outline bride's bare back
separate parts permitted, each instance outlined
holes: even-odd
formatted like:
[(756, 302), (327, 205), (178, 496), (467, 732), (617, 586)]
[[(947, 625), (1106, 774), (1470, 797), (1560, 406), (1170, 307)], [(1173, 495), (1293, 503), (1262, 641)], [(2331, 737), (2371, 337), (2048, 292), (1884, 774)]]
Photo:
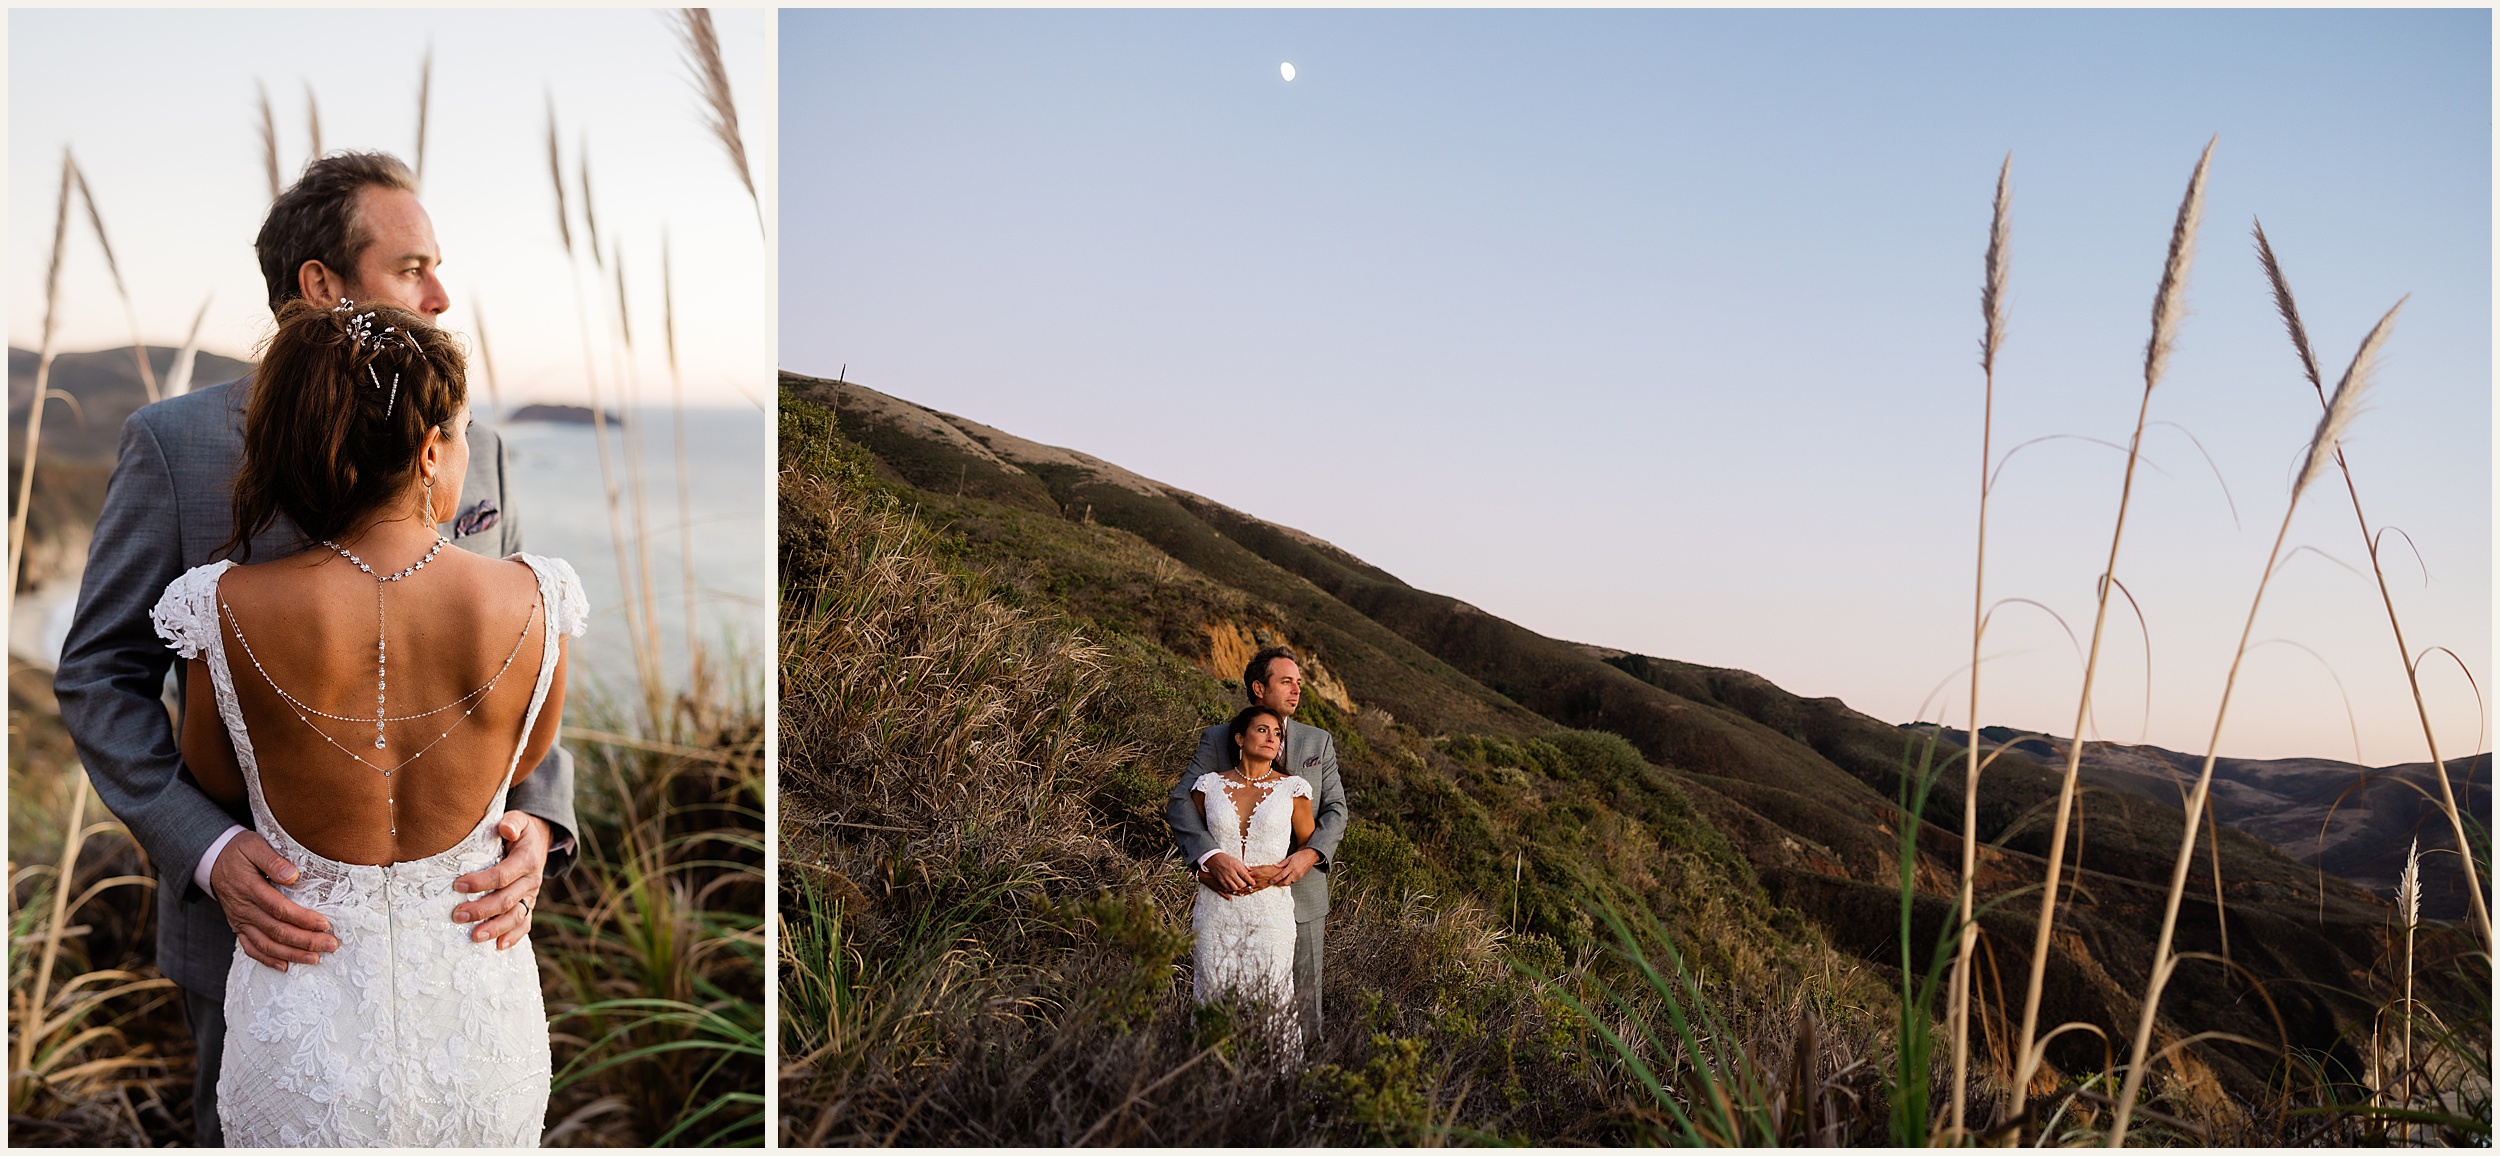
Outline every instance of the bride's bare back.
[[(419, 572), (383, 588), (388, 627), (386, 714), (394, 719), (443, 706), (497, 678), (490, 692), (435, 714), (386, 724), (387, 747), (375, 749), (377, 581), (323, 546), (287, 559), (230, 569), (219, 580), (220, 615), (228, 661), (270, 812), (308, 850), (338, 862), (379, 865), (425, 858), (457, 845), (479, 823), (520, 746), (515, 780), (526, 776), (556, 741), (566, 672), (561, 649), (548, 698), (525, 742), (520, 731), (547, 645), (559, 645), (529, 566), (445, 548)], [(244, 800), (245, 788), (230, 739), (214, 712), (205, 661), (188, 662), (182, 742), (186, 762), (209, 796), (230, 804)], [(420, 554), (381, 546), (368, 560), (377, 572), (397, 572)], [(312, 711), (299, 712), (271, 689), (272, 681)]]

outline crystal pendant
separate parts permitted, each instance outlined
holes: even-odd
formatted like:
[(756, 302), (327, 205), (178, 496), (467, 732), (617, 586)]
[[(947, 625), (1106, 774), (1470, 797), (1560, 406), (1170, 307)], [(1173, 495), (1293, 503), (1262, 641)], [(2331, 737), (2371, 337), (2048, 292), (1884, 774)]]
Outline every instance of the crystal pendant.
[(381, 749), (386, 747), (386, 743), (383, 736), (377, 734), (374, 744), (374, 748)]

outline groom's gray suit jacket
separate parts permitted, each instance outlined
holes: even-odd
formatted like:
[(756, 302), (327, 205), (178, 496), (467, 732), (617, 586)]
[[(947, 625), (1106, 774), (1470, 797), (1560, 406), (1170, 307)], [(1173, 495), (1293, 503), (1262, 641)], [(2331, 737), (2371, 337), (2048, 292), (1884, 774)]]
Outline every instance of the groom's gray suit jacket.
[[(1327, 878), (1346, 827), (1347, 809), (1332, 735), (1317, 726), (1288, 722), (1283, 754), (1277, 770), (1310, 780), (1314, 790), (1312, 836), (1301, 844), (1319, 853), (1319, 863), (1292, 887), (1298, 923), (1324, 918), (1330, 908)], [(1235, 762), (1228, 724), (1218, 724), (1205, 730), (1194, 759), (1167, 798), (1166, 817), (1183, 863), (1192, 864), (1218, 846), (1190, 792), (1200, 776), (1230, 769)]]
[[(181, 760), (176, 735), (159, 693), (176, 656), (154, 632), (149, 613), (168, 584), (187, 569), (209, 562), (232, 533), (231, 487), (242, 453), (242, 413), (249, 377), (143, 407), (126, 421), (54, 685), (63, 719), (101, 799), (144, 848), (158, 876), (158, 966), (188, 991), (222, 1002), (236, 939), (216, 901), (193, 882), (193, 869), (209, 846), (233, 823), (253, 826), (245, 810), (228, 811), (204, 794)], [(462, 511), (454, 544), (497, 558), (520, 548), (520, 533), (506, 489), (507, 462), (498, 434), (473, 423)], [(511, 791), (510, 806), (549, 820), (560, 844), (575, 830), (572, 760), (560, 745)], [(251, 540), (251, 562), (282, 558), (308, 545), (282, 515), (276, 525)], [(549, 855), (549, 876), (571, 866), (570, 852)]]

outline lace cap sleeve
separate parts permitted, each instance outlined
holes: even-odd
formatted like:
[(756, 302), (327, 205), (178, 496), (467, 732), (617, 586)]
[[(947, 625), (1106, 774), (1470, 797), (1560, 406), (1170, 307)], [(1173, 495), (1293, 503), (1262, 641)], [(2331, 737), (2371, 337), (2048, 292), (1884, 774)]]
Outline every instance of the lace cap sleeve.
[(1220, 773), (1205, 773), (1193, 782), (1191, 788), (1191, 792), (1212, 795), (1224, 792), (1226, 783)]
[(1283, 785), (1289, 798), (1315, 798), (1313, 787), (1307, 780), (1300, 776), (1288, 776)]
[(554, 629), (559, 635), (577, 637), (586, 633), (588, 621), (587, 601), (579, 576), (571, 565), (563, 559), (522, 553), (511, 556), (523, 561), (537, 573), (548, 590), (548, 609)]
[(184, 660), (197, 658), (215, 637), (219, 627), (216, 593), (219, 577), (234, 564), (230, 561), (220, 561), (188, 570), (168, 585), (157, 603), (150, 611), (150, 618), (158, 635)]

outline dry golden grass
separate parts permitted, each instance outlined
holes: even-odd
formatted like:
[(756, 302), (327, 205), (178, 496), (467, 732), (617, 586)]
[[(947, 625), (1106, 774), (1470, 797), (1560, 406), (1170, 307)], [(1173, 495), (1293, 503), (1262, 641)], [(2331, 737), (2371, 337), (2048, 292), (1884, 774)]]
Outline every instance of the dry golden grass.
[(73, 164), (75, 182), (116, 292), (124, 308), (126, 321), (132, 334), (132, 352), (137, 371), (149, 402), (160, 398), (159, 386), (147, 356), (147, 347), (140, 334), (134, 302), (118, 266), (101, 213), (84, 172)]
[(420, 68), (419, 84), (416, 99), (417, 112), (413, 161), (413, 173), (421, 186), (424, 172), (428, 140), (433, 46), (429, 40)]
[[(2427, 701), (2421, 690), (2418, 661), (2407, 643), (2379, 555), (2379, 540), (2363, 510), (2348, 462), (2344, 459), (2338, 439), (2332, 456), (2342, 475), (2398, 651), (2441, 790), (2438, 804), (2460, 848), (2471, 847), (2431, 720)], [(2306, 377), (2316, 394), (2323, 410), (2331, 415), (2333, 407), (2327, 395), (2312, 347), (2288, 281), (2260, 223), (2251, 223), (2259, 259), (2267, 275), (2276, 306)], [(2460, 855), (2471, 910), (2487, 951), (2493, 948), (2493, 929), (2477, 866), (2471, 854)]]
[(2370, 386), (2376, 355), (2401, 307), (2401, 302), (2387, 313), (2363, 340), (2319, 423), (2254, 592), (2244, 626), (2218, 702), (2207, 754), (2186, 802), (2185, 821), (2143, 1003), (2109, 1137), (2111, 1147), (2123, 1142), (2142, 1083), (2162, 993), (2180, 960), (2172, 951), (2176, 921), (2195, 847), (2196, 830), (2205, 813), (2223, 729), (2267, 587), (2273, 577), (2302, 496), (2330, 460)]
[(679, 35), (696, 90), (703, 103), (706, 125), (723, 149), (754, 206), (760, 231), (764, 226), (760, 200), (741, 133), (735, 103), (714, 23), (707, 8), (687, 8), (678, 10), (674, 24)]
[(1977, 730), (1980, 726), (1981, 648), (1987, 618), (1985, 600), (1987, 513), (1993, 458), (1994, 371), (2005, 331), (2005, 291), (2010, 264), (2010, 153), (2001, 166), (1993, 204), (1989, 243), (1985, 254), (1981, 302), (1983, 326), (1980, 349), (1983, 375), (1983, 419), (1974, 575), (1972, 649), (1969, 671), (1969, 716), (1973, 739), (1966, 752), (1962, 854), (1956, 912), (1962, 923), (1951, 974), (1948, 1010), (1952, 1068), (1948, 1133), (1963, 1136), (1967, 1116), (1972, 955), (1977, 943), (1978, 923), (1968, 914), (1974, 910), (1979, 832), (1978, 804), (1982, 766)]
[(2152, 326), (2144, 361), (2144, 386), (2135, 428), (2130, 440), (2108, 558), (2098, 584), (2094, 624), (2084, 662), (2076, 719), (2050, 836), (2045, 874), (2016, 1049), (2016, 1068), (2010, 1087), (2028, 1089), (2045, 1041), (2038, 1041), (2039, 1011), (2080, 767), (2082, 736), (2088, 732), (2091, 696), (2113, 588), (2117, 586), (2117, 562), (2153, 392), (2160, 381), (2186, 310), (2185, 287), (2203, 207), (2205, 183), (2215, 142), (2209, 141), (2198, 161), (2178, 209), (2166, 259), (2151, 311)]
[(21, 449), (22, 471), (9, 537), (8, 599), (12, 604), (22, 572), (27, 521), (31, 507), (32, 489), (40, 447), (40, 433), (49, 393), (49, 373), (55, 353), (54, 342), (58, 328), (58, 308), (69, 217), (69, 201), (77, 171), (69, 152), (65, 147), (52, 243), (45, 283), (45, 311), (25, 441)]
[(273, 203), (281, 194), (284, 188), (278, 156), (277, 138), (273, 110), (264, 84), (256, 78), (255, 83), (257, 107), (259, 113), (258, 136), (270, 199)]

